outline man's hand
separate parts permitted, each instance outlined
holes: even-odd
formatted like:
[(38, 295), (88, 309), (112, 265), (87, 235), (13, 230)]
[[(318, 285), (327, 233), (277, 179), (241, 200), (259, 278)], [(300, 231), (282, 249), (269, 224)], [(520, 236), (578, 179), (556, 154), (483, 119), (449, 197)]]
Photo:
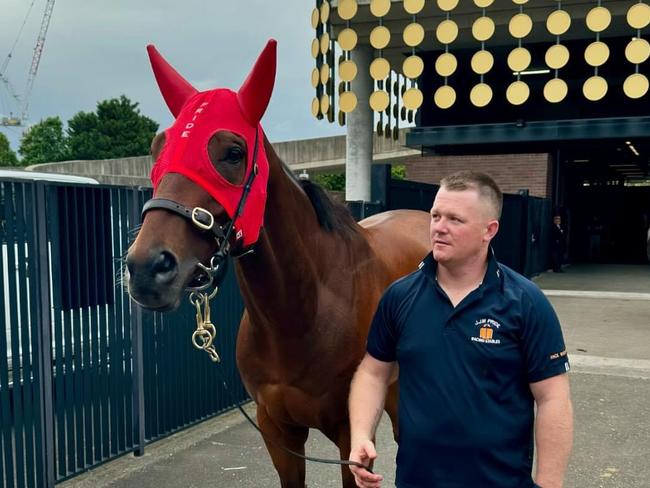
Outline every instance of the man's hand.
[[(373, 441), (367, 440), (356, 446), (353, 446), (350, 455), (350, 460), (368, 466), (376, 459), (377, 455)], [(363, 488), (380, 488), (383, 476), (369, 472), (368, 470), (356, 466), (350, 465), (350, 469), (354, 476), (357, 486)]]

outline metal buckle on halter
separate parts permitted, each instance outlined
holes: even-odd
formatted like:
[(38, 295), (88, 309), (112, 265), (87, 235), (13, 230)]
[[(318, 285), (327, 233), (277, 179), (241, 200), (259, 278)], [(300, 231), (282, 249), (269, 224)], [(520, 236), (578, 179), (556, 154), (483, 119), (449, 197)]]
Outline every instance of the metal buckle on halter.
[[(192, 222), (198, 227), (204, 230), (212, 230), (214, 223), (214, 216), (208, 211), (200, 207), (196, 207), (192, 209), (191, 218)], [(203, 221), (207, 219), (208, 224)]]

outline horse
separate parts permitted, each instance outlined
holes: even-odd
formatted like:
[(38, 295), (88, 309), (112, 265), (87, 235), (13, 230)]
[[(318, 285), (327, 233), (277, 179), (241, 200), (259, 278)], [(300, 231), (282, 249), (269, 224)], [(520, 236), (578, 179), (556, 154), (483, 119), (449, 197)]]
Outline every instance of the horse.
[[(199, 93), (169, 65), (151, 45), (148, 52), (161, 92), (177, 121), (166, 132), (156, 135), (152, 142), (154, 201), (163, 202), (145, 209), (142, 226), (126, 257), (129, 296), (143, 307), (164, 312), (177, 306), (186, 289), (198, 280), (217, 250), (225, 247), (231, 255), (245, 308), (236, 339), (236, 361), (244, 386), (256, 406), (256, 417), (282, 488), (305, 487), (305, 461), (285, 451), (281, 446), (302, 454), (310, 427), (319, 430), (338, 447), (342, 459), (347, 460), (351, 449), (347, 401), (351, 379), (364, 354), (367, 335), (379, 298), (391, 282), (415, 270), (430, 248), (428, 213), (414, 210), (387, 211), (356, 223), (344, 205), (334, 201), (314, 182), (298, 180), (276, 154), (258, 123), (271, 96), (275, 74), (276, 43), (271, 39), (238, 92), (222, 89)], [(384, 406), (397, 437), (397, 378), (392, 379)], [(347, 466), (341, 466), (343, 488), (356, 486)], [(221, 192), (207, 186), (207, 175), (223, 187)], [(201, 123), (209, 128), (195, 133)], [(251, 179), (261, 185), (252, 190)], [(232, 234), (221, 231), (230, 224)]]

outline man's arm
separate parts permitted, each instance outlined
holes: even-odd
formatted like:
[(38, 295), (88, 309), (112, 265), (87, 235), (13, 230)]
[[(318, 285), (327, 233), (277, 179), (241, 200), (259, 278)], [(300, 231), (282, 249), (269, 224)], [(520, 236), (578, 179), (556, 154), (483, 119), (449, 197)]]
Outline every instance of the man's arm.
[(535, 424), (535, 433), (537, 452), (537, 465), (535, 481), (541, 488), (562, 488), (572, 445), (573, 435), (573, 415), (569, 385), (568, 374), (562, 374), (537, 382), (529, 384), (537, 406), (537, 414)]
[[(366, 353), (355, 374), (352, 381), (349, 398), (349, 406), (351, 437), (351, 447), (350, 460), (367, 465), (377, 457), (373, 440), (375, 435), (376, 428), (382, 414), (388, 384), (394, 369), (395, 363), (380, 361)], [(358, 467), (352, 466), (350, 468), (355, 477), (358, 486), (366, 488), (378, 488), (383, 477)]]

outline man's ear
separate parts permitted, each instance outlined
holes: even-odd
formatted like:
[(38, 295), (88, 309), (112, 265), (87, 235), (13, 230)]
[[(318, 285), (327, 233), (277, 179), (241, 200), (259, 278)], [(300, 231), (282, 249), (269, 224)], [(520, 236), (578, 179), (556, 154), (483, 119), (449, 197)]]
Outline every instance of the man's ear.
[(486, 232), (484, 236), (484, 240), (488, 242), (492, 240), (495, 236), (497, 233), (499, 229), (499, 221), (497, 220), (490, 220), (486, 228)]

